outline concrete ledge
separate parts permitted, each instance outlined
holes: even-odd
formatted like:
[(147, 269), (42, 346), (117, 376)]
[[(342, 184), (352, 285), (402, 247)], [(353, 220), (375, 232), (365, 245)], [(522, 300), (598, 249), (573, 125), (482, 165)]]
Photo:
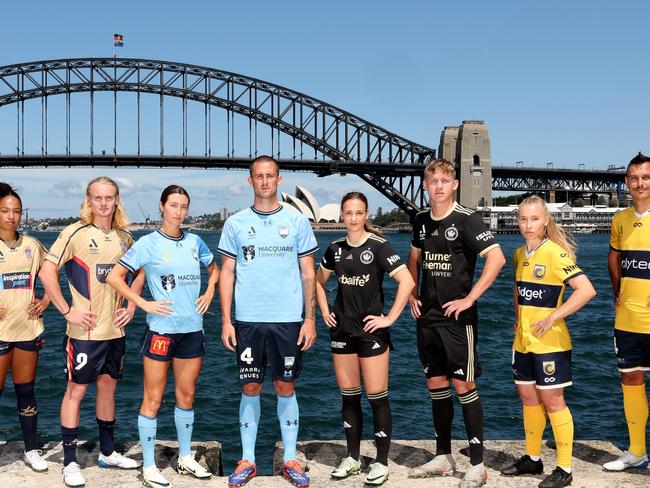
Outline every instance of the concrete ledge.
[[(432, 478), (409, 478), (409, 470), (432, 460), (435, 442), (431, 441), (409, 441), (395, 440), (392, 445), (389, 463), (390, 479), (384, 486), (388, 488), (405, 488), (456, 487), (468, 465), (468, 457), (462, 452), (467, 445), (466, 441), (454, 441), (452, 446), (458, 469), (454, 477)], [(601, 441), (576, 441), (574, 447), (573, 488), (601, 487), (632, 488), (650, 486), (650, 469), (632, 470), (622, 473), (607, 473), (602, 470), (602, 463), (615, 459), (622, 452), (610, 443)], [(0, 486), (13, 488), (30, 487), (61, 486), (61, 443), (52, 443), (44, 447), (45, 458), (51, 463), (48, 473), (34, 473), (22, 462), (22, 442), (10, 442), (0, 446)], [(363, 487), (363, 474), (340, 481), (330, 481), (330, 472), (346, 453), (344, 441), (316, 441), (299, 442), (299, 460), (308, 467), (312, 479), (311, 488), (328, 487)], [(515, 461), (523, 453), (524, 441), (485, 441), (486, 453), (485, 461), (489, 472), (487, 487), (511, 488), (536, 487), (544, 476), (504, 477), (497, 472), (500, 468)], [(94, 442), (79, 442), (78, 456), (88, 487), (142, 487), (140, 470), (128, 471), (98, 468), (96, 464), (98, 444)], [(178, 475), (173, 469), (176, 455), (176, 442), (159, 440), (156, 453), (158, 465), (175, 488), (192, 487), (227, 487), (227, 478), (217, 475), (209, 480), (197, 480), (191, 477)], [(197, 459), (214, 473), (221, 473), (221, 445), (216, 442), (193, 443), (193, 449)], [(277, 476), (262, 476), (252, 480), (247, 486), (251, 488), (290, 488), (289, 483)], [(547, 474), (555, 467), (555, 449), (551, 442), (544, 445), (542, 454)], [(372, 460), (374, 446), (370, 440), (362, 443), (362, 462), (366, 467)], [(127, 456), (142, 460), (137, 442), (122, 446)], [(274, 469), (279, 472), (282, 462), (282, 445), (277, 444), (274, 456)]]

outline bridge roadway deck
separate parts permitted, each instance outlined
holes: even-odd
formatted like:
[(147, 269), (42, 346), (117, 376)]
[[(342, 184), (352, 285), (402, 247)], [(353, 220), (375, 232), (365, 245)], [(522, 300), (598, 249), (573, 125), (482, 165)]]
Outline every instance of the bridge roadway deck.
[[(650, 486), (650, 469), (631, 470), (623, 473), (607, 473), (602, 470), (601, 465), (621, 454), (619, 449), (605, 441), (576, 441), (574, 448), (573, 470), (574, 474), (573, 488), (600, 487), (633, 488)], [(421, 465), (433, 458), (434, 441), (395, 441), (389, 459), (390, 478), (384, 486), (390, 488), (456, 487), (468, 464), (468, 458), (458, 451), (468, 444), (462, 441), (454, 441), (452, 446), (459, 472), (453, 477), (435, 478), (410, 478), (408, 474), (410, 468)], [(44, 456), (50, 464), (48, 473), (34, 473), (22, 462), (22, 442), (9, 442), (0, 446), (0, 486), (15, 488), (63, 486), (61, 482), (62, 452), (60, 443), (52, 443), (44, 447)], [(299, 442), (299, 460), (308, 467), (312, 479), (311, 488), (342, 488), (363, 486), (363, 474), (340, 481), (330, 480), (329, 473), (345, 454), (344, 441), (314, 441)], [(500, 476), (498, 469), (516, 460), (523, 453), (524, 441), (497, 440), (485, 442), (489, 478), (486, 487), (520, 488), (537, 487), (543, 476), (530, 476), (512, 478)], [(128, 471), (97, 468), (97, 442), (79, 442), (78, 457), (89, 488), (142, 487), (141, 470)], [(157, 463), (174, 488), (195, 487), (227, 487), (227, 477), (216, 476), (209, 480), (197, 480), (188, 476), (178, 475), (172, 468), (175, 462), (175, 442), (158, 441)], [(220, 472), (220, 444), (216, 442), (196, 442), (193, 448), (198, 460), (216, 473)], [(247, 486), (251, 488), (290, 488), (290, 484), (278, 476), (261, 476), (252, 480)], [(545, 470), (548, 474), (554, 466), (555, 452), (550, 442), (543, 447), (542, 457), (546, 462)], [(364, 465), (368, 464), (374, 451), (371, 441), (363, 441), (361, 453)], [(141, 459), (138, 442), (124, 446), (126, 455)], [(274, 463), (276, 470), (281, 462), (281, 444), (275, 448)]]

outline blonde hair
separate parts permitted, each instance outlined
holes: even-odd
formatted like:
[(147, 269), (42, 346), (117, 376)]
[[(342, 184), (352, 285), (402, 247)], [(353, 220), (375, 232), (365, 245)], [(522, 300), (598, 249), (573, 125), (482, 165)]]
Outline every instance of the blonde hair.
[(557, 224), (546, 203), (542, 198), (536, 195), (532, 195), (524, 199), (519, 205), (519, 209), (525, 205), (539, 205), (544, 211), (545, 215), (549, 218), (547, 227), (545, 225), (545, 237), (551, 240), (567, 252), (574, 261), (576, 258), (576, 253), (577, 245), (571, 234), (565, 231), (561, 225)]
[(430, 162), (425, 168), (424, 173), (425, 180), (427, 176), (432, 175), (437, 171), (440, 171), (446, 174), (452, 175), (455, 179), (456, 175), (455, 165), (451, 162), (445, 159), (435, 159)]
[(107, 184), (113, 186), (116, 191), (116, 196), (118, 199), (118, 203), (114, 212), (111, 225), (113, 228), (124, 229), (129, 226), (129, 221), (119, 198), (119, 188), (116, 182), (110, 178), (105, 176), (101, 176), (95, 178), (89, 182), (86, 188), (85, 197), (80, 212), (80, 218), (83, 223), (87, 225), (92, 224), (93, 220), (93, 216), (91, 208), (88, 202), (88, 198), (90, 197), (90, 189), (93, 184), (98, 183)]

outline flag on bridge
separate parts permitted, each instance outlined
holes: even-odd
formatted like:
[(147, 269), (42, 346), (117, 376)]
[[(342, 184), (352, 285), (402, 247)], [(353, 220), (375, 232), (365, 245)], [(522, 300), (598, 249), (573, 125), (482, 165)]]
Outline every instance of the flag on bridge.
[(121, 34), (114, 34), (114, 47), (123, 47), (124, 45), (123, 41), (124, 39), (123, 35)]

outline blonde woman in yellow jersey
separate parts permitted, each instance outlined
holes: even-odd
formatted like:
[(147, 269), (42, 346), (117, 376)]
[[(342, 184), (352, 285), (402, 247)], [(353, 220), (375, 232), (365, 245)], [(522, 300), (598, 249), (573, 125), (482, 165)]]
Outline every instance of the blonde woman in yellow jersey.
[[(544, 471), (541, 456), (542, 437), (546, 424), (547, 412), (550, 419), (557, 447), (557, 468), (539, 484), (539, 488), (557, 488), (567, 486), (572, 483), (571, 462), (573, 435), (573, 423), (571, 414), (564, 400), (564, 388), (571, 385), (571, 339), (564, 319), (584, 306), (596, 293), (588, 278), (575, 263), (575, 245), (555, 222), (545, 203), (540, 197), (533, 196), (525, 199), (519, 206), (519, 227), (526, 243), (514, 253), (515, 279), (514, 293), (515, 311), (513, 354), (513, 373), (518, 392), (523, 404), (524, 429), (526, 436), (526, 454), (513, 464), (501, 470), (504, 475), (540, 474)], [(567, 283), (574, 289), (567, 302), (561, 303)]]
[(48, 464), (41, 456), (36, 441), (38, 408), (34, 388), (39, 352), (42, 346), (40, 336), (44, 329), (43, 325), (42, 314), (49, 304), (49, 299), (46, 295), (39, 299), (35, 295), (35, 280), (45, 255), (45, 250), (38, 240), (18, 233), (17, 228), (20, 222), (22, 211), (22, 203), (18, 194), (7, 183), (0, 183), (0, 394), (2, 393), (9, 368), (11, 368), (16, 397), (17, 409), (25, 446), (24, 461), (34, 470), (39, 472), (48, 470)]
[(648, 416), (648, 401), (645, 383), (645, 372), (650, 370), (650, 158), (640, 153), (628, 163), (625, 181), (632, 199), (632, 206), (616, 215), (612, 221), (608, 267), (613, 288), (616, 315), (614, 335), (618, 369), (621, 375), (624, 409), (630, 440), (628, 450), (616, 460), (603, 464), (606, 471), (622, 471), (629, 468), (642, 468), (648, 466), (646, 442), (646, 432)]

